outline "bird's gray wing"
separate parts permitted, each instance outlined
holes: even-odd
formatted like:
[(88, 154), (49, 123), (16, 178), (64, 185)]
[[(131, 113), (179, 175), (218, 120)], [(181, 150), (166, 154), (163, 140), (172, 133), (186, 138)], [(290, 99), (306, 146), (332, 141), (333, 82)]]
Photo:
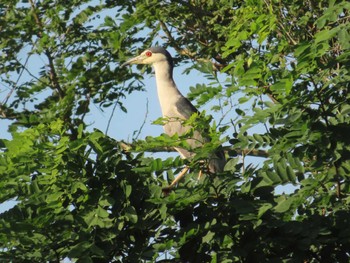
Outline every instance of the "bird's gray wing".
[[(192, 114), (199, 112), (188, 99), (184, 97), (180, 97), (176, 103), (176, 111), (169, 114), (171, 116), (175, 116), (186, 119), (190, 118)], [(209, 170), (211, 173), (222, 172), (226, 162), (225, 155), (220, 146), (215, 153), (211, 154), (209, 158)], [(182, 135), (190, 129), (190, 127), (183, 127), (180, 121), (177, 120), (172, 122), (171, 121), (164, 126), (165, 132), (170, 135), (176, 134)], [(210, 137), (204, 137), (203, 139), (201, 132), (197, 131), (194, 131), (193, 138), (188, 138), (187, 141), (192, 148), (196, 148), (201, 146), (202, 144), (210, 141)], [(177, 147), (176, 149), (184, 159), (194, 155), (193, 152)]]
[(181, 96), (176, 103), (176, 107), (178, 112), (186, 119), (189, 119), (193, 113), (199, 113), (197, 109), (193, 105), (187, 98)]

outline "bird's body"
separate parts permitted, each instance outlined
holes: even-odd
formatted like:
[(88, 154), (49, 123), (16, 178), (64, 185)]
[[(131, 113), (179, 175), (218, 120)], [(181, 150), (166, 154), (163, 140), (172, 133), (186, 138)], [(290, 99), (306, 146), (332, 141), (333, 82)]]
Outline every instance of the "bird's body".
[[(178, 89), (173, 79), (173, 63), (171, 55), (163, 48), (159, 47), (151, 47), (143, 52), (138, 56), (129, 60), (122, 65), (131, 64), (152, 64), (154, 68), (156, 80), (158, 96), (163, 116), (167, 121), (164, 127), (164, 132), (170, 136), (177, 134), (181, 136), (185, 134), (191, 127), (183, 125), (183, 120), (189, 119), (194, 113), (198, 113), (198, 111), (187, 98), (184, 97)], [(222, 170), (226, 162), (224, 154), (220, 149), (209, 157), (209, 171), (213, 173), (224, 171)], [(205, 143), (209, 141), (209, 138), (203, 138), (200, 132), (194, 130), (193, 137), (186, 140), (189, 145), (192, 149), (200, 147)], [(187, 158), (192, 157), (194, 153), (188, 150), (181, 148), (176, 148), (182, 158)]]
[[(187, 132), (191, 128), (188, 126), (183, 126), (180, 120), (185, 120), (189, 119), (191, 115), (198, 112), (198, 111), (187, 98), (184, 97), (178, 89), (173, 79), (172, 74), (172, 69), (171, 64), (166, 61), (161, 61), (153, 64), (156, 80), (158, 97), (160, 104), (163, 118), (167, 119), (167, 121), (163, 127), (166, 134), (170, 136), (177, 134), (181, 136)], [(183, 158), (187, 158), (192, 156), (191, 152), (185, 149), (181, 148), (175, 148), (180, 154)], [(187, 139), (187, 143), (193, 148), (199, 147), (201, 145), (199, 142), (200, 140), (191, 139)], [(198, 138), (201, 135), (195, 131), (194, 137)]]

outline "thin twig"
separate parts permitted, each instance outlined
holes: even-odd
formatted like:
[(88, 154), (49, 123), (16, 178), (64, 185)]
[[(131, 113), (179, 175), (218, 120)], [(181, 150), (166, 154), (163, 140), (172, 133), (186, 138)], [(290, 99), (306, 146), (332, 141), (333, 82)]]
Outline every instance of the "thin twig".
[(137, 140), (140, 135), (145, 124), (148, 117), (149, 109), (149, 101), (147, 97), (146, 102), (146, 110), (143, 122), (140, 127), (137, 134), (136, 135), (133, 139), (133, 140)]
[(183, 49), (181, 48), (177, 45), (175, 44), (177, 43), (174, 38), (173, 38), (171, 33), (165, 23), (161, 21), (159, 21), (161, 27), (164, 32), (169, 40), (173, 45), (174, 48), (179, 54), (187, 56), (192, 59), (196, 59), (195, 58), (196, 53), (195, 52), (191, 52), (187, 49)]
[(161, 27), (172, 46), (180, 55), (186, 56), (192, 60), (196, 61), (209, 62), (213, 65), (213, 70), (218, 71), (221, 69), (222, 69), (227, 65), (216, 63), (209, 59), (197, 58), (196, 56), (196, 52), (192, 52), (189, 50), (185, 48), (182, 48), (176, 44), (177, 42), (173, 37), (170, 31), (164, 22), (160, 21), (159, 22)]
[(109, 118), (106, 129), (105, 134), (107, 135), (112, 119), (114, 115), (114, 113), (118, 104), (119, 104), (119, 101), (116, 101), (113, 107), (112, 112)]
[(15, 83), (14, 86), (7, 95), (2, 103), (2, 105), (6, 105), (12, 94), (15, 90), (17, 87), (17, 85), (22, 75), (23, 74), (30, 57), (30, 54), (29, 54), (26, 59), (24, 63)]

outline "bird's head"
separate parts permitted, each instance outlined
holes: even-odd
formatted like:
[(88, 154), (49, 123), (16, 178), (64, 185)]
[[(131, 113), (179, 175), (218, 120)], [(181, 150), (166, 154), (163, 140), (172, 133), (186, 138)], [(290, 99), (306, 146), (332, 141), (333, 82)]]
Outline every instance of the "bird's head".
[(127, 65), (138, 64), (154, 64), (160, 62), (168, 62), (171, 67), (173, 66), (173, 61), (171, 56), (167, 50), (161, 47), (152, 47), (144, 51), (139, 55), (130, 59), (121, 65), (122, 67)]

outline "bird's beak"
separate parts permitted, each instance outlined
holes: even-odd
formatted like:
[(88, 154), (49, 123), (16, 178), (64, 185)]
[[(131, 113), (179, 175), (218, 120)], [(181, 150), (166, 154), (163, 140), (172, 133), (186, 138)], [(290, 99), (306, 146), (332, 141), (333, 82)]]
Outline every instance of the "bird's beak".
[(121, 67), (123, 67), (127, 65), (138, 64), (143, 64), (143, 59), (144, 61), (145, 57), (144, 55), (140, 55), (135, 57), (130, 59), (122, 64)]

